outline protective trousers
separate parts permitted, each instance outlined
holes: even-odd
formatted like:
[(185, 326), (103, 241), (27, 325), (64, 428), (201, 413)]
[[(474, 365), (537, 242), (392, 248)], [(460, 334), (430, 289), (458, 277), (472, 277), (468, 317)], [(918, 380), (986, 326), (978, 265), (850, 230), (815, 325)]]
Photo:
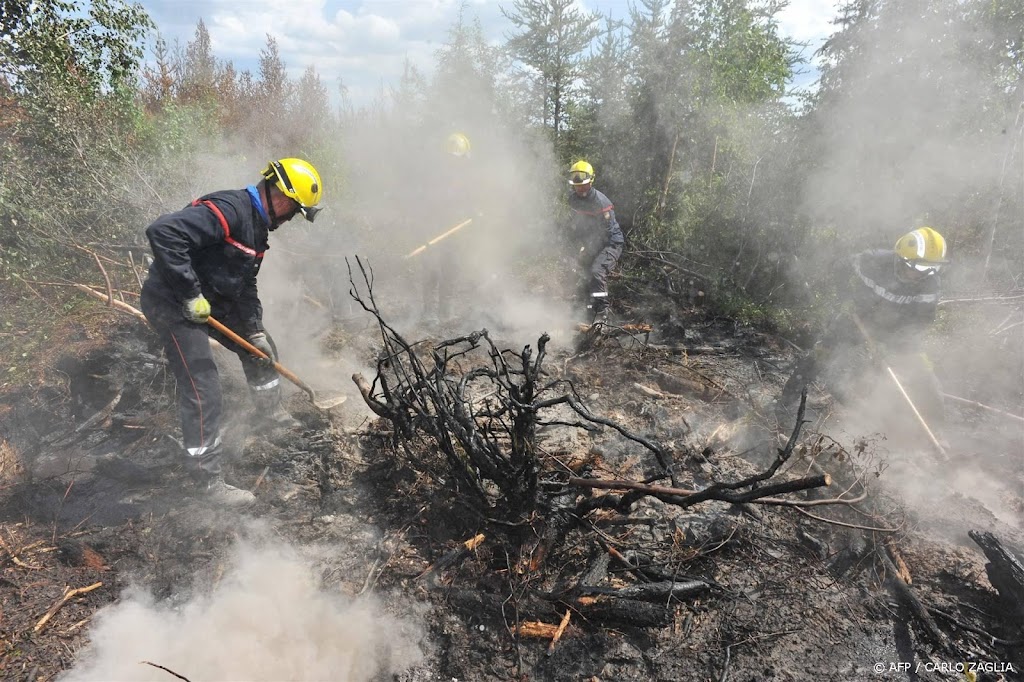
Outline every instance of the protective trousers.
[[(209, 340), (211, 336), (239, 356), (252, 395), (261, 414), (271, 414), (280, 403), (280, 379), (274, 368), (261, 365), (247, 352), (206, 325), (191, 323), (182, 317), (180, 305), (161, 296), (144, 285), (141, 298), (141, 309), (163, 343), (169, 366), (177, 382), (178, 402), (182, 433), (182, 443), (189, 458), (188, 464), (195, 474), (219, 474), (224, 447), (222, 440), (222, 395), (219, 374)], [(214, 307), (214, 314), (230, 328), (238, 328), (238, 320)]]
[(422, 274), (421, 282), (423, 298), (423, 316), (427, 319), (432, 319), (438, 322), (448, 321), (451, 311), (451, 300), (453, 296), (458, 275), (458, 263), (454, 253), (444, 244), (437, 247), (432, 247), (422, 254), (418, 266)]
[(591, 262), (589, 266), (589, 279), (583, 283), (583, 289), (580, 293), (586, 307), (592, 319), (604, 313), (610, 305), (607, 284), (608, 279), (622, 253), (623, 248), (622, 244), (610, 244), (601, 249)]

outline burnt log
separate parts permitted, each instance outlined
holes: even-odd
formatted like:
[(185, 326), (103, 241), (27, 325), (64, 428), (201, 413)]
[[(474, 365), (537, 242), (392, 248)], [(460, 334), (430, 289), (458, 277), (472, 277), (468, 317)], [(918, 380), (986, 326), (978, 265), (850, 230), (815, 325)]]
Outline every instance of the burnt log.
[(597, 624), (606, 626), (623, 625), (642, 628), (664, 627), (673, 621), (673, 610), (664, 605), (631, 599), (600, 596), (598, 597), (583, 597), (574, 604), (575, 609), (587, 620)]
[(990, 582), (998, 592), (1008, 613), (1012, 614), (1017, 624), (1024, 623), (1024, 565), (1018, 557), (1010, 551), (991, 533), (970, 530), (968, 534), (974, 542), (980, 546), (988, 561), (985, 567)]
[(581, 586), (580, 590), (583, 595), (599, 595), (629, 600), (664, 602), (673, 597), (679, 599), (694, 596), (710, 589), (710, 585), (704, 581), (696, 580), (688, 581), (662, 581), (650, 583), (640, 583), (620, 588), (612, 588), (593, 586)]

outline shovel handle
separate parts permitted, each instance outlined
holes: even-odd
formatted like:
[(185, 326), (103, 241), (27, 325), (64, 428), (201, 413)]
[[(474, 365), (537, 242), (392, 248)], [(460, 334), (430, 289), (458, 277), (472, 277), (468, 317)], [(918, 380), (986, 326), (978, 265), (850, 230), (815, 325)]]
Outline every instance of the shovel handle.
[(315, 402), (315, 396), (313, 390), (293, 373), (282, 365), (271, 358), (265, 353), (253, 345), (248, 341), (224, 325), (213, 317), (209, 317), (206, 322), (215, 329), (257, 357), (271, 360), (276, 371), (294, 384), (308, 394), (311, 400)]
[(874, 355), (876, 360), (880, 360), (889, 376), (927, 436), (931, 444), (944, 460), (948, 461), (949, 455), (917, 408), (894, 371), (885, 360), (879, 357), (878, 348), (863, 322), (855, 312), (851, 312), (850, 316), (869, 347), (870, 352)]

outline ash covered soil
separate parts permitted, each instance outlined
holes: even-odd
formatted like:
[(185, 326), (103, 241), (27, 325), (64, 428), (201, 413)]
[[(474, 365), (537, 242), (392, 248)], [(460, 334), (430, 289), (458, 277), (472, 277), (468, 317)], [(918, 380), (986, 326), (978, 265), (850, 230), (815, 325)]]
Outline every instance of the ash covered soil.
[[(489, 514), (455, 486), (429, 436), (402, 440), (391, 422), (373, 415), (353, 385), (329, 387), (350, 393), (347, 403), (328, 413), (317, 412), (300, 391), (288, 394), (288, 408), (304, 423), (301, 431), (261, 432), (232, 355), (222, 354), (230, 438), (240, 455), (230, 464), (229, 480), (255, 491), (257, 504), (241, 512), (212, 507), (189, 482), (178, 455), (174, 389), (153, 336), (137, 320), (111, 317), (102, 332), (71, 322), (32, 378), (0, 395), (0, 663), (3, 679), (173, 679), (170, 671), (189, 679), (494, 680), (1020, 680), (1024, 662), (1024, 615), (990, 581), (986, 556), (967, 532), (989, 533), (1010, 550), (1024, 548), (1024, 473), (1019, 432), (994, 416), (964, 407), (951, 407), (953, 464), (939, 464), (926, 447), (906, 448), (870, 432), (848, 432), (827, 397), (810, 392), (814, 410), (781, 466), (762, 485), (828, 474), (830, 485), (739, 503), (712, 500), (681, 506), (679, 494), (643, 495), (567, 484), (570, 477), (673, 487), (649, 449), (607, 425), (585, 430), (562, 403), (535, 434), (542, 493), (550, 502), (520, 516)], [(792, 345), (771, 333), (714, 317), (700, 308), (675, 312), (676, 334), (608, 333), (579, 353), (569, 333), (550, 341), (544, 363), (545, 376), (565, 380), (589, 411), (659, 445), (671, 457), (677, 491), (695, 491), (769, 471), (793, 434), (795, 422), (778, 423), (774, 406), (795, 356)], [(381, 347), (377, 328), (338, 329), (324, 347), (358, 352), (371, 367)], [(152, 615), (133, 628), (124, 612), (134, 605)], [(494, 343), (518, 352), (537, 338), (502, 339)], [(307, 616), (288, 614), (273, 597), (279, 591)], [(487, 360), (469, 353), (459, 361), (463, 371)], [(606, 494), (620, 496), (614, 505), (591, 504)], [(954, 669), (958, 665), (981, 671), (974, 679)]]

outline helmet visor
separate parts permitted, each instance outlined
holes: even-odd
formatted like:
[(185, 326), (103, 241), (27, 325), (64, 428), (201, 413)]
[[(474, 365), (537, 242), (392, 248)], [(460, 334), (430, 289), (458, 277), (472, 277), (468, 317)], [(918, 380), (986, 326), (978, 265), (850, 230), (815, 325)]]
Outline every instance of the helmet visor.
[(581, 171), (573, 171), (570, 175), (569, 184), (574, 185), (582, 185), (592, 182), (593, 176), (587, 172)]
[(310, 222), (314, 222), (316, 215), (322, 210), (321, 207), (316, 206), (312, 207), (305, 207), (300, 205), (299, 210), (302, 214), (305, 219)]

